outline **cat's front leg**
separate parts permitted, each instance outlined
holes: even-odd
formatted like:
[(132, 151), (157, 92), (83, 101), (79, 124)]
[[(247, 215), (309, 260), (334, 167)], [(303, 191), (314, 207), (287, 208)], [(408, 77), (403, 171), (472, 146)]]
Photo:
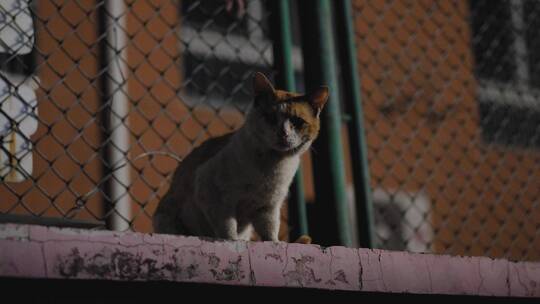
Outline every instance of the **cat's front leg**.
[(216, 218), (212, 221), (211, 225), (213, 226), (216, 237), (224, 239), (233, 240), (238, 240), (237, 221), (234, 217), (230, 216), (225, 216), (227, 217)]
[(253, 226), (255, 230), (259, 235), (263, 241), (272, 241), (277, 242), (280, 240), (278, 239), (280, 220), (280, 211), (279, 207), (275, 206), (276, 207), (266, 207), (258, 211), (255, 216), (253, 222)]
[(214, 232), (214, 237), (231, 240), (238, 240), (238, 224), (233, 212), (230, 208), (224, 208), (219, 205), (212, 205), (207, 208), (205, 214), (208, 222)]
[(238, 233), (237, 229), (238, 225), (235, 212), (236, 206), (223, 199), (223, 190), (216, 186), (219, 184), (213, 179), (217, 176), (209, 173), (211, 171), (201, 171), (196, 178), (196, 183), (198, 186), (196, 192), (196, 200), (201, 209), (201, 210), (205, 217), (208, 225), (213, 231), (213, 237), (215, 237), (230, 240), (238, 240)]

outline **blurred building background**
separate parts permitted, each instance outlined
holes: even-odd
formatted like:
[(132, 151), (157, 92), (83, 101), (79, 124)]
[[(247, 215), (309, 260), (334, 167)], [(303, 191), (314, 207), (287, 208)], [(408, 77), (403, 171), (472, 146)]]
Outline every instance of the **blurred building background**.
[[(0, 58), (2, 107), (0, 122), (2, 142), (0, 196), (0, 215), (7, 221), (39, 222), (91, 228), (129, 229), (151, 233), (151, 217), (161, 196), (165, 193), (177, 161), (166, 154), (183, 157), (204, 140), (239, 128), (250, 101), (252, 72), (261, 71), (272, 77), (280, 74), (274, 65), (272, 12), (268, 1), (191, 1), (153, 0), (131, 1), (33, 1), (11, 0), (0, 3), (0, 31), (3, 41)], [(353, 1), (352, 7), (371, 190), (373, 202), (374, 246), (387, 249), (511, 258), (515, 260), (536, 260), (540, 258), (540, 56), (534, 51), (540, 47), (540, 4), (536, 1), (449, 1)], [(299, 92), (304, 90), (302, 34), (299, 23), (306, 1), (291, 1), (292, 63)], [(354, 197), (352, 159), (347, 135), (351, 130), (347, 110), (342, 106), (345, 171), (354, 242), (357, 246), (359, 221), (354, 210), (361, 202)], [(316, 205), (317, 190), (313, 180), (312, 153), (303, 158), (304, 187), (308, 206)], [(324, 219), (309, 220), (310, 227), (325, 225)], [(344, 77), (342, 64), (335, 67), (339, 77)], [(291, 221), (283, 209), (283, 222)], [(285, 224), (281, 237), (287, 236)]]

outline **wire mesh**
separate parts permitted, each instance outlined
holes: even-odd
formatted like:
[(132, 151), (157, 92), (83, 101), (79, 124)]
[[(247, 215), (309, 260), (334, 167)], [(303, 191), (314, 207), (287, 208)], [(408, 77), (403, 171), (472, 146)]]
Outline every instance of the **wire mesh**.
[[(0, 213), (34, 217), (69, 219), (87, 223), (91, 227), (102, 227), (114, 217), (120, 228), (151, 232), (150, 218), (157, 203), (168, 187), (168, 178), (176, 166), (178, 157), (182, 158), (204, 139), (233, 130), (241, 124), (250, 96), (250, 78), (254, 71), (262, 71), (271, 76), (271, 43), (266, 23), (268, 13), (261, 1), (33, 1), (8, 0), (0, 2), (0, 21), (3, 40), (10, 44), (1, 50), (2, 93), (2, 165), (0, 189)], [(34, 82), (35, 95), (28, 97), (16, 90), (27, 90), (30, 79)], [(28, 121), (35, 125), (30, 132), (23, 132), (20, 127)], [(11, 42), (5, 38), (8, 27), (15, 39)], [(9, 104), (23, 104), (22, 109), (8, 109)], [(128, 209), (117, 206), (121, 200), (127, 200)], [(22, 13), (29, 18), (16, 21)], [(122, 179), (117, 173), (124, 169)]]
[[(0, 2), (0, 137), (2, 141), (0, 152), (0, 215), (55, 219), (73, 226), (97, 227), (112, 226), (144, 232), (151, 232), (151, 215), (169, 185), (169, 178), (178, 161), (205, 139), (236, 129), (241, 123), (250, 99), (249, 77), (257, 70), (272, 76), (272, 48), (265, 0), (237, 1), (151, 0), (135, 1), (37, 1), (7, 0)], [(540, 4), (536, 1), (433, 1), (353, 1), (358, 55), (376, 225), (375, 232), (376, 247), (399, 250), (504, 257), (520, 260), (540, 259), (540, 104), (540, 56), (534, 51), (540, 47)], [(306, 198), (313, 200), (310, 168), (306, 168)], [(295, 14), (293, 32), (299, 36)], [(298, 73), (302, 64), (295, 63)]]
[(537, 50), (540, 42), (540, 3), (536, 1), (359, 1), (354, 1), (356, 35), (358, 48), (371, 180), (374, 193), (376, 227), (375, 232), (376, 246), (381, 248), (510, 258), (518, 260), (539, 260), (540, 252), (540, 120), (539, 86), (540, 64)]

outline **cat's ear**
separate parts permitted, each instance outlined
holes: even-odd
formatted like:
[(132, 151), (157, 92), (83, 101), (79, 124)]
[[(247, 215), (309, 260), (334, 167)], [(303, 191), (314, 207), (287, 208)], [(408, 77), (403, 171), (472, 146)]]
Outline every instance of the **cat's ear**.
[(275, 90), (273, 86), (264, 74), (260, 73), (261, 72), (256, 72), (253, 77), (253, 88), (254, 94), (255, 96), (259, 96), (265, 94), (273, 95), (275, 92)]
[(308, 94), (307, 93), (307, 98), (310, 103), (316, 112), (318, 116), (326, 103), (328, 99), (329, 95), (329, 88), (326, 86), (321, 86), (319, 87)]

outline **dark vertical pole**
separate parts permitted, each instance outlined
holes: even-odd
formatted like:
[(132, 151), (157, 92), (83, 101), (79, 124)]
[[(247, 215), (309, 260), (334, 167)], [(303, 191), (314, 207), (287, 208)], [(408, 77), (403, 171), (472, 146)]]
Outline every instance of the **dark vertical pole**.
[(114, 212), (113, 202), (111, 200), (111, 184), (110, 179), (113, 172), (113, 166), (110, 160), (110, 140), (111, 136), (110, 127), (110, 97), (108, 92), (110, 92), (108, 74), (107, 36), (107, 23), (106, 0), (98, 1), (99, 5), (97, 13), (98, 41), (99, 45), (99, 52), (98, 56), (99, 66), (99, 90), (98, 95), (100, 99), (99, 116), (101, 124), (101, 140), (100, 153), (102, 161), (102, 176), (99, 185), (103, 199), (104, 213), (107, 228), (112, 230), (111, 212)]
[(338, 43), (340, 51), (341, 67), (343, 75), (342, 79), (344, 92), (345, 103), (345, 107), (351, 118), (349, 132), (349, 140), (351, 148), (351, 156), (352, 161), (357, 217), (361, 247), (369, 248), (373, 248), (373, 213), (369, 171), (367, 156), (366, 138), (365, 137), (362, 105), (361, 100), (360, 78), (358, 73), (353, 22), (350, 0), (333, 1), (335, 6), (338, 30)]
[[(294, 75), (294, 68), (292, 60), (292, 27), (290, 17), (290, 0), (278, 0), (269, 2), (272, 16), (271, 23), (273, 43), (274, 65), (277, 71), (276, 80), (277, 86), (288, 91), (296, 91), (296, 87)], [(288, 210), (289, 224), (289, 240), (295, 240), (301, 235), (308, 235), (308, 223), (305, 203), (304, 186), (302, 168), (300, 167), (296, 174), (294, 181), (291, 187), (291, 194), (289, 198)]]
[(343, 146), (341, 138), (341, 122), (339, 94), (339, 88), (336, 69), (337, 65), (330, 0), (301, 0), (300, 5), (300, 19), (302, 30), (303, 51), (306, 86), (309, 90), (320, 85), (328, 85), (330, 89), (330, 97), (325, 109), (321, 114), (321, 131), (318, 139), (314, 144), (313, 162), (316, 197), (316, 212), (310, 220), (313, 224), (310, 228), (314, 241), (323, 245), (344, 245), (349, 247), (352, 243), (351, 230), (348, 217)]

